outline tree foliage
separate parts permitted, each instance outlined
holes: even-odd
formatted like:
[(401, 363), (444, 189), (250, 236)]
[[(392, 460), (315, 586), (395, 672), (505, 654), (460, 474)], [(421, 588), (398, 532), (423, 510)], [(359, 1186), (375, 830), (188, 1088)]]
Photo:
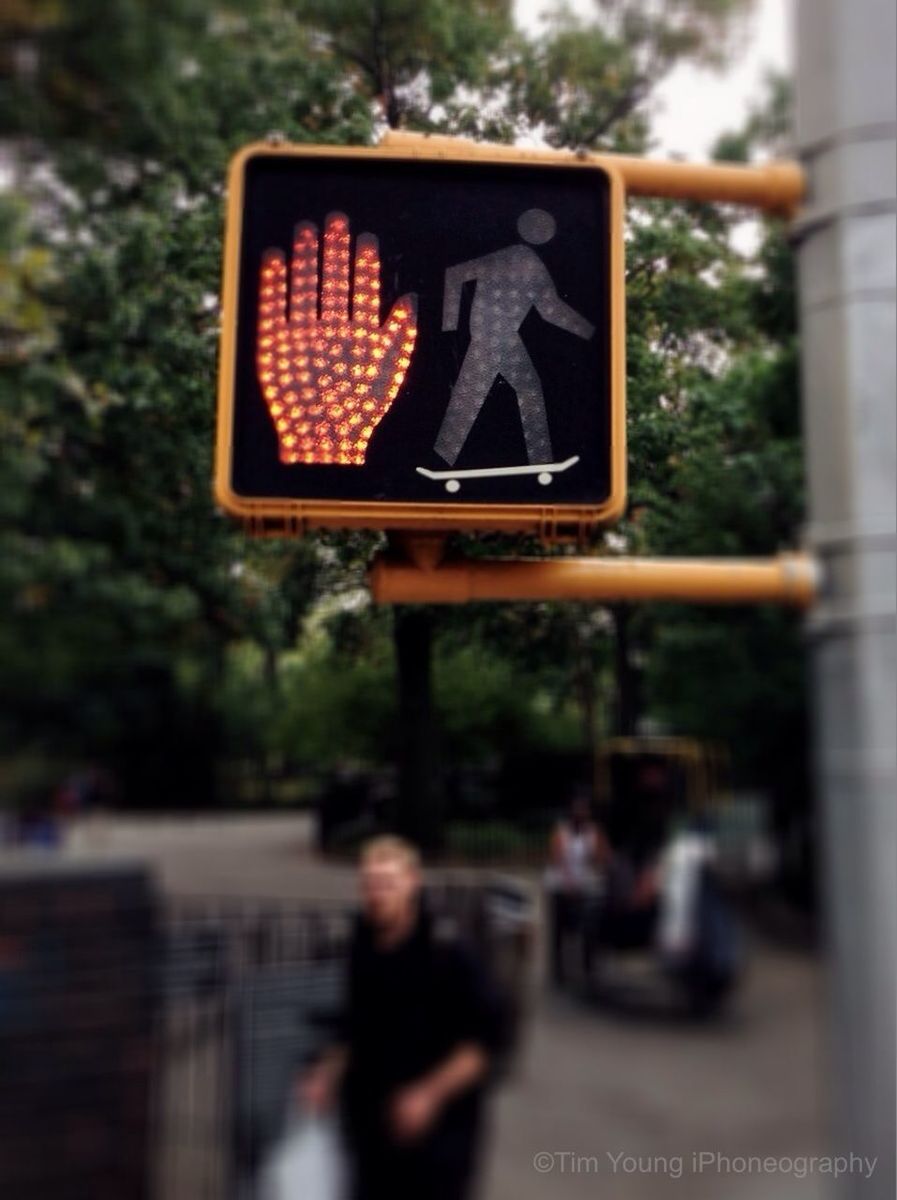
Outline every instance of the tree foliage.
[(542, 41), (521, 44), (518, 56), (511, 61), (502, 80), (508, 87), (509, 107), (521, 129), (539, 128), (551, 145), (638, 152), (644, 148), (650, 132), (648, 102), (665, 76), (684, 60), (720, 66), (732, 49), (740, 22), (736, 20), (751, 8), (752, 0), (595, 0), (596, 16), (592, 19), (578, 16), (561, 3), (551, 13), (550, 35)]
[[(370, 112), (331, 68), (315, 60), (299, 75), (294, 69), (308, 38), (295, 19), (278, 9), (254, 11), (199, 3), (152, 6), (119, 0), (113, 4), (58, 4), (42, 20), (3, 28), (19, 65), (9, 117), (11, 155), (22, 196), (32, 201), (27, 219), (18, 200), (4, 204), (4, 343), (9, 345), (0, 391), (0, 415), (10, 448), (0, 475), (3, 610), (2, 736), (8, 748), (35, 742), (50, 752), (144, 759), (180, 753), (191, 740), (177, 731), (179, 703), (187, 729), (201, 720), (210, 756), (215, 751), (211, 707), (227, 644), (248, 637), (274, 655), (295, 640), (318, 567), (312, 545), (250, 546), (211, 507), (210, 484), (223, 168), (236, 146), (278, 127), (294, 138), (358, 139), (370, 130)], [(171, 761), (168, 787), (181, 778)]]
[(325, 47), (341, 70), (346, 71), (363, 93), (378, 105), (381, 117), (392, 127), (430, 123), (434, 110), (453, 101), (462, 89), (481, 87), (492, 74), (494, 56), (504, 48), (512, 31), (511, 0), (339, 0), (299, 0), (295, 10), (299, 18), (322, 33)]

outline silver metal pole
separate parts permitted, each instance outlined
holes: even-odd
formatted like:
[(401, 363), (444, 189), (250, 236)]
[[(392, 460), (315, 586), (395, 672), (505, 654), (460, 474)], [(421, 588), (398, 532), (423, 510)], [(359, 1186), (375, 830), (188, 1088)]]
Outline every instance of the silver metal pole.
[(827, 912), (831, 971), (833, 1067), (838, 1152), (878, 1158), (871, 1180), (856, 1171), (842, 1178), (845, 1196), (893, 1200), (895, 1192), (895, 947), (897, 916), (897, 766), (895, 762), (897, 602), (895, 598), (895, 415), (897, 312), (895, 118), (897, 114), (895, 0), (798, 0), (798, 142), (810, 183), (809, 205), (799, 223), (804, 408), (810, 499), (810, 541), (822, 560), (826, 578), (822, 602), (811, 621), (816, 711), (816, 768), (824, 831), (822, 890)]

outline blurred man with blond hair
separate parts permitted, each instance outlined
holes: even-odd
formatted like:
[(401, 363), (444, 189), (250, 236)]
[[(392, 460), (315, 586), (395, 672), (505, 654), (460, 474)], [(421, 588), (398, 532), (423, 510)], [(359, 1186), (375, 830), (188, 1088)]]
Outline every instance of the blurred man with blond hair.
[(421, 863), (416, 849), (402, 839), (382, 836), (366, 844), (361, 854), (360, 877), (362, 907), (349, 958), (347, 1001), (341, 1038), (303, 1081), (303, 1102), (314, 1112), (326, 1112), (340, 1098), (353, 1181), (353, 1200), (466, 1200), (473, 1185), (482, 1135), (483, 1100), (503, 1038), (502, 1008), (481, 964), (457, 938), (438, 933), (423, 900)]

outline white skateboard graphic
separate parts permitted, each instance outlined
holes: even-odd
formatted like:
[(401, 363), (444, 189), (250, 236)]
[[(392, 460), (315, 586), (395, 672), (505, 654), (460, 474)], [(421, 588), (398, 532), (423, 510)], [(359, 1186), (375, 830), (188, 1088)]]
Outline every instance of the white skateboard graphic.
[(422, 467), (416, 467), (416, 472), (431, 480), (444, 483), (447, 491), (454, 494), (460, 491), (463, 480), (532, 475), (536, 475), (539, 483), (544, 486), (550, 485), (554, 476), (567, 470), (580, 461), (580, 456), (575, 455), (561, 462), (537, 463), (517, 466), (459, 470), (432, 470)]

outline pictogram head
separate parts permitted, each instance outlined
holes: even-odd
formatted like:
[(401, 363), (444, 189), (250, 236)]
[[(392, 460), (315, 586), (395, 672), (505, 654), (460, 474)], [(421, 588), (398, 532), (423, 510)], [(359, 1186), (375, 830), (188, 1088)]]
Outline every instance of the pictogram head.
[(539, 245), (546, 243), (554, 237), (556, 230), (556, 223), (554, 218), (547, 212), (541, 209), (534, 208), (526, 211), (519, 217), (517, 225), (520, 236), (528, 243)]

